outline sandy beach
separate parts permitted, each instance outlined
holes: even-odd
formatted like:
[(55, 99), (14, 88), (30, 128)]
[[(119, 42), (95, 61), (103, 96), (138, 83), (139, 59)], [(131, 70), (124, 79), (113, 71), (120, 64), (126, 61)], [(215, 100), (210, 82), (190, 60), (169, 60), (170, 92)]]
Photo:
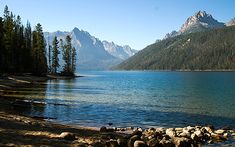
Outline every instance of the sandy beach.
[(131, 147), (150, 146), (198, 146), (211, 144), (214, 145), (222, 145), (225, 141), (225, 144), (234, 145), (235, 130), (232, 128), (215, 128), (212, 126), (187, 126), (183, 128), (150, 128), (146, 129), (138, 128), (114, 128), (110, 126), (100, 126), (100, 128), (94, 128), (75, 126), (71, 126), (53, 123), (53, 122), (48, 120), (54, 118), (46, 118), (34, 116), (26, 116), (14, 111), (14, 107), (22, 106), (22, 108), (34, 105), (47, 105), (43, 103), (35, 103), (32, 101), (24, 101), (24, 99), (17, 99), (13, 97), (8, 97), (4, 95), (15, 93), (14, 89), (18, 87), (27, 87), (38, 86), (45, 83), (48, 77), (38, 77), (26, 75), (19, 76), (5, 76), (0, 78), (0, 96), (1, 100), (0, 107), (0, 146), (107, 146), (118, 147), (127, 146)]
[(82, 128), (56, 124), (44, 120), (38, 119), (33, 119), (29, 117), (14, 114), (10, 114), (2, 111), (0, 113), (0, 146), (20, 146), (27, 145), (38, 146), (42, 145), (51, 146), (96, 146), (100, 144), (104, 144), (104, 141), (110, 139), (110, 137), (115, 138), (119, 138), (125, 135), (121, 135), (116, 133), (102, 133), (98, 130), (90, 128)]

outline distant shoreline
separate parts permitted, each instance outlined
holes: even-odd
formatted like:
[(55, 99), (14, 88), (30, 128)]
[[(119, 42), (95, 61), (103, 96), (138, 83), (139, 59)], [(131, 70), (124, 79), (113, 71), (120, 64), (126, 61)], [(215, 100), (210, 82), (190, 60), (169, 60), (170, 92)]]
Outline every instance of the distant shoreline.
[(82, 75), (68, 76), (64, 76), (58, 75), (47, 74), (47, 77), (50, 79), (75, 79), (73, 78), (85, 77)]
[(15, 88), (22, 87), (29, 87), (36, 86), (36, 87), (41, 84), (42, 84), (48, 80), (58, 79), (63, 80), (67, 80), (77, 78), (84, 77), (83, 75), (73, 76), (58, 76), (54, 75), (36, 76), (28, 74), (10, 75), (12, 74), (0, 74), (0, 97), (3, 95), (6, 90), (14, 90)]
[(120, 70), (116, 69), (118, 70), (109, 70), (112, 71), (146, 71), (161, 72), (235, 72), (235, 69), (231, 70), (137, 70), (139, 69), (133, 70)]

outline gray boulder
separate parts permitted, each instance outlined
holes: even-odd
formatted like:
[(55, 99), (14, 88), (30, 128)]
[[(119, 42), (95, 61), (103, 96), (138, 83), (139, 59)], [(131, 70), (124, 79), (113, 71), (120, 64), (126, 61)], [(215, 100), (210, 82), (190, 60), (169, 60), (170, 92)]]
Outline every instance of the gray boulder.
[(134, 147), (147, 147), (147, 146), (144, 141), (138, 140), (137, 139), (134, 143)]
[(128, 142), (128, 147), (134, 147), (134, 143), (135, 141), (140, 139), (141, 138), (137, 135), (135, 135), (131, 137)]

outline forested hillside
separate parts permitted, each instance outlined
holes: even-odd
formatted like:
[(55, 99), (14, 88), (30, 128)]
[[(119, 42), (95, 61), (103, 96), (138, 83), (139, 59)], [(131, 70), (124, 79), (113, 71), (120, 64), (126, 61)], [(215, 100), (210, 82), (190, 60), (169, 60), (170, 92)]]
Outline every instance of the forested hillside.
[(235, 26), (231, 26), (223, 28), (211, 30), (184, 35), (180, 35), (175, 37), (166, 39), (148, 46), (144, 49), (132, 57), (115, 67), (115, 69), (128, 70), (235, 70)]

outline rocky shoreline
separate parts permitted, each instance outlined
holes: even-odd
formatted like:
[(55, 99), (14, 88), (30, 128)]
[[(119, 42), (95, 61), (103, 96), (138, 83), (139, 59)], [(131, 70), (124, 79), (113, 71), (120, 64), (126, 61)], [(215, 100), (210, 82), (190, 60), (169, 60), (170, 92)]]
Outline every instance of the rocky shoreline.
[(143, 130), (142, 128), (111, 128), (101, 127), (100, 130), (101, 132), (120, 131), (128, 131), (132, 133), (126, 138), (124, 139), (112, 139), (106, 142), (107, 147), (108, 146), (112, 146), (116, 147), (120, 146), (137, 147), (165, 147), (163, 146), (172, 147), (177, 146), (182, 147), (186, 147), (190, 146), (190, 147), (207, 145), (211, 144), (212, 145), (223, 145), (227, 140), (227, 142), (231, 141), (231, 146), (235, 145), (235, 130), (230, 128), (216, 129), (212, 126), (208, 125), (210, 126), (189, 126), (182, 128), (161, 128), (163, 127), (155, 128), (151, 128)]
[(106, 127), (104, 126), (99, 129), (90, 128), (86, 127), (70, 126), (65, 125), (57, 124), (50, 122), (45, 119), (38, 119), (20, 115), (18, 114), (11, 114), (7, 112), (0, 111), (0, 146), (72, 146), (79, 146), (84, 147), (88, 146), (93, 147), (166, 147), (175, 147), (173, 146), (182, 147), (194, 147), (208, 145), (215, 146), (228, 144), (230, 142), (228, 146), (235, 146), (235, 130), (230, 128), (216, 129), (212, 126), (195, 126), (193, 127), (189, 126), (182, 128), (151, 128), (147, 129), (127, 127), (128, 128), (120, 128)]

